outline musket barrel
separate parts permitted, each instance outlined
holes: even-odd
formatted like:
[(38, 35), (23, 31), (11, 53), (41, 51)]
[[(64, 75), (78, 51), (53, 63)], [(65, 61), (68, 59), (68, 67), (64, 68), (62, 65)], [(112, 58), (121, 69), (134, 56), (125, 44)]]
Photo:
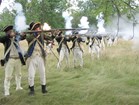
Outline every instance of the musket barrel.
[(88, 30), (88, 28), (74, 28), (68, 29), (60, 28), (58, 29), (52, 29), (48, 30), (36, 31), (32, 30), (34, 31), (26, 31), (23, 33), (29, 34), (37, 32), (37, 33), (48, 32), (61, 31), (70, 31), (75, 30), (73, 31), (77, 30), (75, 31), (84, 30)]

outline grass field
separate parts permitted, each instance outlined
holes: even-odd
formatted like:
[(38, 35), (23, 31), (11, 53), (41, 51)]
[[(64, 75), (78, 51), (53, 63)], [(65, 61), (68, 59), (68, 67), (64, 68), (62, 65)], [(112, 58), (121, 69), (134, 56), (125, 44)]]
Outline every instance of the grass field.
[[(15, 91), (15, 81), (13, 77), (11, 84), (11, 90), (10, 88), (11, 95), (7, 97), (4, 97), (3, 92), (3, 88), (4, 72), (3, 67), (0, 67), (0, 101), (0, 105), (139, 105), (139, 53), (133, 51), (131, 46), (131, 42), (124, 41), (120, 41), (116, 46), (108, 47), (106, 49), (102, 54), (99, 60), (95, 59), (91, 59), (86, 47), (85, 48), (86, 50), (84, 54), (84, 67), (82, 68), (78, 67), (73, 69), (72, 62), (72, 54), (70, 55), (71, 61), (70, 67), (66, 67), (64, 63), (61, 70), (56, 69), (57, 60), (52, 54), (47, 56), (46, 68), (47, 82), (48, 93), (44, 96), (41, 92), (40, 82), (38, 73), (36, 73), (35, 84), (35, 96), (28, 96), (28, 78), (27, 71), (26, 67), (23, 67), (22, 74), (23, 74), (22, 79), (22, 85), (24, 89), (19, 91)], [(1, 54), (2, 56), (2, 51), (3, 47), (0, 48)]]

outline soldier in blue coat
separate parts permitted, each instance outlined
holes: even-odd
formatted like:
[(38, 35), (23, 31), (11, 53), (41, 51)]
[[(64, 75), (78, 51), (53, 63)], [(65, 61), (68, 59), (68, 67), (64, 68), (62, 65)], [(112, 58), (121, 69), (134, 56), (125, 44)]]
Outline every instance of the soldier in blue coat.
[(0, 42), (3, 43), (4, 47), (4, 56), (1, 60), (1, 65), (4, 66), (5, 66), (5, 71), (4, 88), (4, 95), (6, 96), (10, 95), (9, 88), (10, 90), (10, 81), (12, 77), (13, 72), (15, 69), (15, 74), (16, 86), (16, 90), (18, 90), (22, 89), (21, 84), (21, 64), (24, 65), (25, 65), (25, 61), (20, 47), (19, 42), (20, 40), (24, 39), (23, 37), (19, 35), (13, 30), (13, 26), (11, 25), (7, 26), (2, 30), (7, 34), (5, 35), (0, 37)]
[[(46, 85), (46, 81), (45, 64), (45, 60), (46, 54), (44, 48), (44, 40), (46, 40), (47, 39), (45, 34), (40, 33), (38, 32), (34, 32), (34, 33), (27, 35), (26, 34), (26, 39), (28, 43), (28, 50), (26, 56), (27, 61), (28, 75), (29, 91), (30, 89), (29, 94), (30, 95), (34, 95), (35, 91), (34, 86), (34, 81), (36, 70), (37, 69), (38, 69), (40, 76), (41, 85), (41, 89), (43, 94), (47, 93)], [(30, 25), (29, 30), (34, 31), (41, 31), (41, 24), (39, 22), (37, 23), (32, 22)]]

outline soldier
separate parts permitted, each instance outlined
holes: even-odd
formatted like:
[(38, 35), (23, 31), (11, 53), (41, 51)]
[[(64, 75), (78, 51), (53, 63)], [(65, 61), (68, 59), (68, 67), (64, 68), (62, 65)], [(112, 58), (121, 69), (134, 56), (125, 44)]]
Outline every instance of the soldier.
[(25, 39), (19, 35), (17, 35), (13, 29), (13, 27), (11, 24), (10, 26), (6, 26), (3, 30), (6, 34), (5, 36), (1, 36), (0, 38), (0, 42), (3, 43), (4, 47), (5, 47), (4, 56), (2, 60), (1, 61), (1, 65), (4, 66), (5, 64), (5, 73), (4, 88), (4, 95), (6, 96), (10, 95), (9, 88), (10, 90), (10, 81), (12, 77), (13, 71), (14, 70), (15, 70), (15, 74), (16, 86), (16, 90), (24, 89), (21, 86), (21, 62), (24, 66), (25, 65), (25, 61), (23, 57), (23, 55), (20, 48), (19, 43), (20, 40)]
[(58, 46), (57, 51), (59, 54), (59, 60), (57, 66), (57, 68), (60, 68), (61, 64), (64, 59), (65, 57), (66, 59), (66, 63), (69, 64), (69, 58), (70, 50), (68, 46), (67, 42), (70, 42), (70, 38), (67, 37), (63, 37), (62, 35), (62, 31), (60, 31), (57, 36), (56, 38), (55, 38), (58, 43)]
[(80, 65), (82, 68), (83, 64), (83, 56), (82, 58), (83, 54), (83, 50), (81, 46), (81, 42), (86, 42), (79, 36), (78, 32), (73, 33), (78, 35), (76, 36), (71, 37), (71, 39), (73, 43), (71, 48), (70, 48), (73, 52), (74, 66), (74, 68), (77, 64), (77, 60), (81, 61), (80, 62)]
[[(29, 88), (30, 90), (29, 95), (34, 95), (35, 91), (34, 90), (34, 80), (37, 67), (38, 68), (40, 76), (41, 84), (42, 92), (43, 94), (47, 93), (46, 86), (46, 81), (45, 66), (45, 58), (46, 56), (44, 48), (44, 39), (46, 38), (45, 35), (40, 33), (35, 32), (29, 35), (26, 35), (26, 39), (28, 43), (29, 48), (28, 49), (26, 56), (27, 62), (28, 73), (29, 77), (28, 76)], [(41, 31), (41, 24), (39, 22), (37, 23), (32, 22), (30, 25), (29, 30), (40, 31)]]

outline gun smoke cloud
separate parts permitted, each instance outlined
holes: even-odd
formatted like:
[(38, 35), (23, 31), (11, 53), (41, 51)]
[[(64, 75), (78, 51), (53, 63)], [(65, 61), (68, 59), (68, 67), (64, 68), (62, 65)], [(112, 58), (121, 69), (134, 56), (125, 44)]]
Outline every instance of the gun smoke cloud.
[[(71, 14), (67, 11), (66, 11), (62, 13), (62, 15), (65, 20), (65, 28), (72, 28), (72, 23), (71, 22), (73, 18), (73, 17), (69, 15)], [(67, 35), (72, 34), (72, 31), (67, 31), (65, 34)]]
[(48, 23), (44, 23), (43, 28), (42, 26), (43, 30), (50, 30), (51, 29), (51, 25), (50, 27)]
[(104, 18), (103, 20), (104, 16), (102, 12), (100, 14), (96, 16), (97, 22), (98, 22), (97, 27), (98, 27), (97, 34), (101, 34), (105, 33), (105, 30), (104, 25), (105, 21)]
[(134, 43), (133, 44), (132, 48), (135, 50), (139, 50), (138, 45), (139, 47), (139, 30), (138, 32), (139, 26), (139, 14), (136, 14), (135, 16), (134, 14), (135, 20), (133, 19), (128, 19), (127, 16), (123, 16), (119, 17), (119, 24), (117, 24), (118, 22), (118, 17), (114, 16), (116, 17), (111, 17), (112, 21), (106, 26), (106, 31), (107, 33), (111, 33), (111, 35), (115, 37), (116, 35), (121, 38), (127, 41), (130, 40)]
[[(81, 28), (89, 28), (89, 26), (88, 17), (84, 16), (82, 17), (81, 17), (80, 22), (81, 23), (77, 25)], [(82, 30), (78, 33), (83, 34), (87, 33), (88, 30)]]
[(28, 27), (28, 25), (26, 23), (26, 18), (24, 14), (22, 5), (19, 3), (15, 3), (14, 7), (13, 7), (15, 11), (16, 9), (16, 14), (17, 14), (15, 18), (15, 27), (14, 27), (17, 32), (21, 32), (27, 29)]

